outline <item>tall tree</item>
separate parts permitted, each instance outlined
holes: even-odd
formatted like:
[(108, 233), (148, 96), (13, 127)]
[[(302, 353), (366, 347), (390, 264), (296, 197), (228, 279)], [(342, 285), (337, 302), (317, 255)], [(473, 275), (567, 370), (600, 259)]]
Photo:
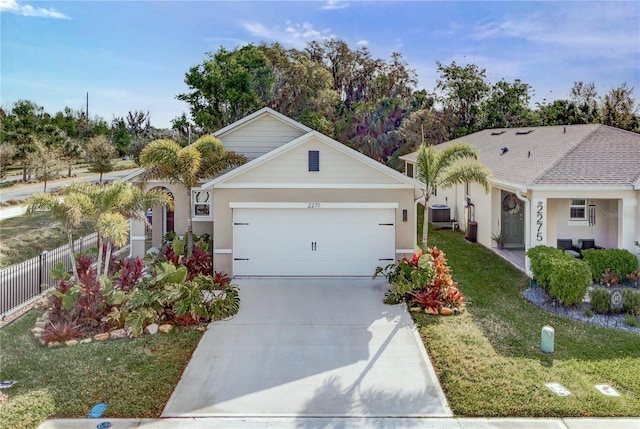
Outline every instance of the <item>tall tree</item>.
[(425, 213), (423, 226), (422, 245), (423, 250), (427, 250), (428, 226), (428, 217), (426, 213), (431, 196), (435, 194), (437, 189), (446, 189), (467, 182), (479, 183), (488, 192), (492, 182), (492, 174), (486, 166), (477, 161), (478, 155), (474, 146), (462, 143), (453, 143), (440, 150), (431, 145), (422, 144), (418, 151), (416, 166), (416, 177), (421, 183), (423, 188)]
[(167, 180), (173, 183), (181, 183), (186, 189), (189, 203), (187, 237), (187, 247), (190, 252), (193, 248), (193, 238), (191, 190), (203, 180), (214, 176), (227, 169), (238, 166), (246, 162), (246, 158), (242, 155), (225, 150), (221, 141), (210, 135), (199, 138), (193, 145), (183, 148), (174, 141), (163, 139), (153, 141), (142, 150), (140, 157), (140, 164), (146, 169), (141, 176), (143, 181), (155, 179)]
[(601, 116), (603, 124), (631, 131), (634, 129), (634, 124), (637, 124), (637, 114), (638, 108), (633, 97), (634, 88), (628, 86), (626, 82), (612, 89), (603, 97), (601, 111)]
[(89, 171), (100, 173), (100, 182), (102, 184), (103, 174), (107, 172), (113, 171), (114, 167), (113, 160), (117, 155), (117, 151), (115, 149), (110, 143), (105, 136), (102, 135), (91, 138), (86, 148), (86, 158), (89, 164)]
[(492, 86), (489, 97), (484, 104), (484, 116), (485, 116), (483, 128), (506, 128), (530, 126), (534, 126), (538, 124), (539, 120), (537, 116), (529, 107), (531, 86), (516, 79), (512, 84), (502, 79)]
[(0, 145), (0, 179), (4, 179), (6, 176), (8, 167), (13, 163), (16, 154), (16, 150), (14, 145), (10, 143), (6, 142), (1, 144)]
[(36, 138), (35, 140), (34, 149), (28, 156), (28, 162), (37, 179), (43, 182), (43, 192), (46, 193), (47, 185), (48, 181), (60, 178), (60, 172), (64, 167), (62, 156), (62, 150), (52, 145), (47, 147), (42, 141)]
[(452, 137), (459, 137), (479, 130), (481, 126), (481, 120), (482, 104), (489, 93), (490, 88), (486, 78), (486, 70), (470, 63), (463, 67), (459, 65), (454, 61), (448, 67), (437, 61), (437, 69), (440, 74), (436, 88), (443, 93), (443, 104), (450, 109), (456, 118), (456, 126), (452, 133)]
[(267, 101), (271, 98), (273, 77), (266, 58), (259, 48), (253, 45), (248, 45), (241, 48), (229, 51), (222, 47), (214, 54), (209, 52), (203, 64), (193, 67), (186, 73), (185, 82), (189, 88), (190, 92), (177, 95), (177, 99), (187, 102), (190, 106), (190, 112), (195, 124), (209, 132), (216, 130), (236, 121), (266, 105)]

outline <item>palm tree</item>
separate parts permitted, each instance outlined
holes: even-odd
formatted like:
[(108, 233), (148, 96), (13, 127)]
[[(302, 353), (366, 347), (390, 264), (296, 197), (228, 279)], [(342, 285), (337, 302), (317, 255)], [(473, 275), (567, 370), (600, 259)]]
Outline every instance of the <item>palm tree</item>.
[(228, 169), (241, 165), (246, 162), (246, 158), (242, 155), (229, 151), (225, 151), (222, 141), (210, 135), (199, 138), (193, 145), (182, 148), (174, 141), (163, 139), (153, 141), (143, 149), (140, 155), (140, 164), (147, 168), (141, 177), (144, 182), (154, 179), (166, 180), (172, 183), (182, 183), (186, 188), (189, 201), (187, 237), (187, 247), (190, 252), (193, 248), (193, 231), (192, 227), (191, 198), (192, 188), (198, 185), (203, 180), (214, 176)]
[[(86, 220), (93, 224), (99, 236), (97, 274), (103, 272), (108, 275), (109, 262), (113, 245), (120, 246), (125, 243), (129, 230), (129, 220), (140, 220), (146, 222), (146, 210), (155, 206), (170, 207), (172, 202), (168, 195), (159, 190), (145, 191), (132, 185), (128, 182), (117, 181), (109, 185), (92, 184), (84, 182), (75, 183), (68, 186), (61, 191), (65, 199), (71, 196), (82, 195), (90, 201), (90, 205), (84, 209), (82, 214)], [(103, 255), (103, 245), (106, 241), (106, 253)], [(104, 271), (103, 268), (103, 257), (104, 255)]]
[(64, 199), (60, 199), (49, 194), (39, 193), (31, 196), (28, 200), (28, 204), (26, 213), (29, 217), (38, 211), (49, 211), (55, 219), (63, 223), (66, 229), (72, 269), (74, 277), (77, 281), (78, 277), (77, 267), (74, 253), (73, 238), (73, 232), (80, 224), (84, 219), (84, 215), (92, 204), (90, 199), (86, 195), (76, 194), (67, 195)]
[(416, 164), (417, 172), (416, 178), (423, 184), (425, 213), (423, 226), (422, 247), (426, 251), (428, 232), (428, 219), (426, 212), (430, 197), (439, 189), (446, 189), (467, 182), (480, 183), (488, 193), (492, 180), (492, 174), (486, 166), (477, 161), (478, 155), (474, 146), (462, 143), (453, 143), (440, 150), (436, 150), (434, 146), (423, 144), (419, 147)]

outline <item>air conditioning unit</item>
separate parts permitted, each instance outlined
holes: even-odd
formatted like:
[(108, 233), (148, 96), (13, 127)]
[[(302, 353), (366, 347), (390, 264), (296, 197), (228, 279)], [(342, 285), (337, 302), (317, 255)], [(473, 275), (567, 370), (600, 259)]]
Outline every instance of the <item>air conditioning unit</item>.
[(450, 209), (448, 206), (441, 204), (435, 204), (430, 206), (428, 212), (428, 220), (433, 223), (440, 222), (450, 222), (451, 218), (450, 214)]

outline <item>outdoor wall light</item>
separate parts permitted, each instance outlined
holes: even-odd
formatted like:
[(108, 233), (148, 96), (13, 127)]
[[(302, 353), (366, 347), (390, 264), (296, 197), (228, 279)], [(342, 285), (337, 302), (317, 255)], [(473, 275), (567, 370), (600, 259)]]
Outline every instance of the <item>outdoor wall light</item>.
[(407, 209), (403, 209), (402, 214), (402, 216), (403, 222), (407, 222), (408, 218), (408, 211)]

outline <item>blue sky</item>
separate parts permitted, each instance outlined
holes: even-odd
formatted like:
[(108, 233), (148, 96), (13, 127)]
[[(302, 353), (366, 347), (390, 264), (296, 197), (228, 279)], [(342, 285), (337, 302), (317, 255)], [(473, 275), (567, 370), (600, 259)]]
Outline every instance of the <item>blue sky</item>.
[(640, 2), (519, 2), (343, 1), (335, 0), (296, 2), (252, 1), (223, 2), (213, 1), (66, 1), (0, 0), (1, 100), (4, 109), (20, 99), (30, 99), (52, 114), (68, 106), (78, 110), (84, 108), (85, 96), (89, 92), (90, 116), (99, 115), (110, 122), (114, 115), (123, 116), (130, 110), (149, 110), (154, 127), (169, 127), (171, 119), (189, 110), (187, 105), (174, 97), (188, 90), (183, 77), (190, 67), (203, 63), (206, 52), (215, 52), (221, 46), (232, 48), (250, 43), (278, 42), (287, 47), (303, 49), (308, 41), (332, 37), (344, 40), (353, 48), (364, 45), (378, 58), (388, 59), (393, 51), (400, 51), (419, 77), (418, 89), (434, 90), (437, 77), (436, 62), (465, 64), (470, 63), (486, 68), (489, 81), (521, 79), (535, 90), (534, 101), (568, 98), (573, 81), (594, 82), (601, 95), (624, 82), (635, 88), (634, 97), (640, 101)]

